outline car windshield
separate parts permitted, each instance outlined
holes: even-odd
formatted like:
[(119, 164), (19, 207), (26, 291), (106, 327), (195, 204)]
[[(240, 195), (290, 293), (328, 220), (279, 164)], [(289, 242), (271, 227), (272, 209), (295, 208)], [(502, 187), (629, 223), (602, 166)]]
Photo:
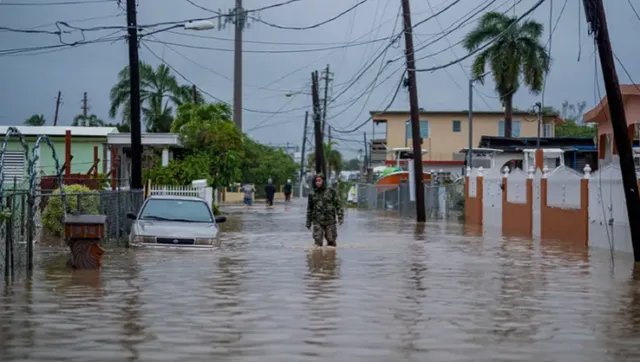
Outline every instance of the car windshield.
[(169, 199), (149, 199), (146, 203), (140, 215), (140, 219), (149, 220), (181, 221), (188, 222), (213, 222), (212, 215), (208, 205), (204, 201), (191, 200)]

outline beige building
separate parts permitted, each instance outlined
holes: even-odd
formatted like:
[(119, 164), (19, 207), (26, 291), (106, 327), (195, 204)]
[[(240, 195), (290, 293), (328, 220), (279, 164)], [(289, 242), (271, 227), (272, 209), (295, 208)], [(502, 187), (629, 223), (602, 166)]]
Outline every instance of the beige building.
[[(468, 147), (468, 111), (434, 111), (434, 112), (420, 112), (421, 125), (420, 125), (421, 135), (423, 139), (422, 148), (429, 151), (424, 157), (425, 164), (457, 164), (453, 155), (462, 149)], [(371, 115), (375, 125), (386, 124), (386, 135), (376, 134), (373, 143), (378, 144), (385, 143), (387, 149), (399, 147), (411, 147), (412, 143), (408, 111), (389, 111), (385, 112), (371, 111)], [(480, 141), (481, 136), (504, 136), (504, 112), (481, 111), (473, 113), (473, 146), (477, 147)], [(529, 137), (537, 137), (537, 127), (536, 116), (526, 112), (514, 112), (513, 117), (512, 136), (516, 138)], [(544, 118), (541, 133), (541, 137), (553, 137), (555, 133), (555, 124), (560, 119), (556, 116), (548, 116)], [(388, 154), (385, 159), (390, 160), (394, 155)]]

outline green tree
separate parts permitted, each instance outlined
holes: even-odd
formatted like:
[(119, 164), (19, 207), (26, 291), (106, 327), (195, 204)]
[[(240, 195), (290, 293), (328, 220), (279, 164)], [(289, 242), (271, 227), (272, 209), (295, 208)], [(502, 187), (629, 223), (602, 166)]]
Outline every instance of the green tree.
[[(328, 144), (324, 144), (323, 148), (324, 154), (324, 158), (326, 166), (327, 172), (329, 174), (334, 171), (338, 174), (343, 170), (344, 166), (344, 161), (341, 152), (334, 148), (339, 144), (336, 142), (331, 142)], [(307, 165), (310, 170), (315, 170), (315, 152), (311, 152), (307, 159)]]
[(104, 124), (104, 122), (94, 114), (89, 115), (85, 116), (84, 114), (79, 114), (74, 118), (72, 122), (72, 126), (87, 127), (102, 127)]
[(113, 127), (117, 128), (119, 132), (128, 133), (130, 132), (130, 126), (129, 124), (113, 123), (108, 123), (103, 126), (108, 127)]
[(463, 45), (469, 51), (475, 51), (491, 41), (497, 39), (484, 50), (479, 53), (472, 64), (472, 75), (483, 83), (486, 72), (485, 67), (488, 62), (495, 84), (496, 91), (499, 95), (504, 106), (505, 137), (512, 137), (513, 97), (522, 82), (527, 85), (530, 91), (536, 95), (542, 90), (545, 73), (549, 70), (550, 62), (550, 56), (541, 41), (543, 33), (543, 25), (533, 20), (527, 20), (521, 23), (517, 23), (517, 17), (508, 16), (498, 12), (489, 12), (484, 14), (476, 28), (465, 36)]
[(347, 161), (344, 166), (344, 170), (349, 171), (356, 171), (360, 170), (360, 166), (361, 162), (356, 158), (354, 158)]
[(157, 183), (174, 184), (189, 184), (193, 179), (204, 178), (209, 179), (209, 184), (215, 187), (226, 186), (238, 180), (241, 176), (241, 163), (243, 155), (243, 135), (235, 126), (230, 117), (231, 111), (227, 105), (221, 104), (198, 105), (187, 103), (178, 107), (177, 116), (171, 127), (173, 131), (180, 134), (185, 150), (183, 157), (170, 162), (167, 168), (160, 167), (150, 170), (145, 177)]
[[(168, 132), (171, 126), (174, 107), (190, 102), (194, 99), (190, 86), (179, 85), (175, 77), (167, 66), (163, 64), (154, 69), (151, 65), (140, 62), (140, 82), (141, 112), (148, 132)], [(114, 119), (120, 110), (123, 124), (129, 125), (131, 120), (130, 111), (130, 86), (129, 67), (125, 66), (118, 74), (118, 82), (110, 89), (110, 104), (109, 117)], [(202, 101), (202, 94), (197, 91), (196, 98)]]
[(273, 148), (256, 142), (245, 136), (244, 145), (244, 157), (242, 169), (242, 181), (258, 184), (266, 184), (269, 178), (276, 184), (282, 185), (287, 179), (297, 179), (296, 175), (299, 171), (299, 164), (295, 163), (292, 157), (279, 148)]
[(24, 121), (24, 124), (28, 126), (44, 126), (46, 122), (46, 120), (43, 114), (35, 114), (30, 117)]
[(597, 137), (597, 128), (595, 124), (587, 125), (582, 122), (582, 116), (587, 103), (583, 101), (573, 104), (572, 104), (565, 100), (562, 104), (562, 110), (554, 113), (559, 113), (564, 122), (564, 123), (556, 125), (555, 132), (556, 137)]

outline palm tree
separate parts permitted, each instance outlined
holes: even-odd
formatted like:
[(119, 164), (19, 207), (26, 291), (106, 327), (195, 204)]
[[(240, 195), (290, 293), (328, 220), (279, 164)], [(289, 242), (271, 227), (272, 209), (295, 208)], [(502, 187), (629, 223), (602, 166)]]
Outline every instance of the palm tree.
[(99, 118), (94, 114), (88, 115), (83, 114), (79, 114), (73, 119), (72, 126), (89, 127), (102, 127), (104, 124), (103, 120)]
[[(140, 91), (142, 107), (141, 112), (148, 131), (153, 132), (168, 132), (171, 123), (168, 119), (173, 118), (173, 108), (170, 104), (176, 105), (191, 102), (193, 98), (192, 87), (185, 85), (179, 85), (175, 77), (167, 66), (163, 64), (154, 69), (151, 65), (140, 62)], [(110, 94), (111, 106), (109, 112), (109, 118), (115, 118), (120, 110), (123, 125), (130, 125), (130, 96), (129, 67), (127, 66), (118, 73), (118, 81), (111, 89)], [(196, 92), (196, 99), (203, 100), (201, 92)]]
[[(331, 175), (331, 170), (335, 171), (337, 176), (343, 170), (344, 166), (344, 160), (341, 152), (333, 147), (339, 143), (333, 142), (329, 142), (328, 144), (324, 144), (323, 150), (324, 152), (324, 160), (327, 167), (327, 176)], [(307, 167), (311, 170), (315, 170), (315, 153), (313, 152), (308, 155), (307, 161)]]
[(485, 66), (489, 63), (495, 84), (496, 90), (500, 97), (504, 107), (504, 137), (512, 137), (512, 131), (513, 96), (518, 89), (522, 79), (532, 93), (537, 94), (542, 90), (545, 73), (549, 70), (550, 62), (550, 56), (541, 41), (543, 30), (543, 25), (533, 20), (527, 20), (520, 24), (517, 23), (517, 17), (510, 17), (498, 12), (488, 12), (481, 19), (476, 28), (466, 35), (463, 45), (469, 51), (475, 51), (495, 39), (493, 43), (477, 55), (472, 65), (472, 76), (482, 83), (484, 82)]
[(24, 122), (25, 125), (30, 126), (44, 126), (46, 122), (44, 115), (40, 114), (34, 114), (26, 120)]

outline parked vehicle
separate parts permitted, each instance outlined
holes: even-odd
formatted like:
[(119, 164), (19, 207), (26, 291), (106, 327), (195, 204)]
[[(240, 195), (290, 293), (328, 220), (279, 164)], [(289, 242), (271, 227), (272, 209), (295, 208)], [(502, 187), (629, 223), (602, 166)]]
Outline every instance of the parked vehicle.
[(137, 214), (131, 212), (127, 213), (127, 217), (134, 220), (130, 235), (130, 245), (138, 247), (201, 248), (212, 248), (219, 244), (219, 224), (227, 221), (225, 216), (214, 217), (213, 213), (206, 201), (198, 197), (157, 195), (147, 198)]

